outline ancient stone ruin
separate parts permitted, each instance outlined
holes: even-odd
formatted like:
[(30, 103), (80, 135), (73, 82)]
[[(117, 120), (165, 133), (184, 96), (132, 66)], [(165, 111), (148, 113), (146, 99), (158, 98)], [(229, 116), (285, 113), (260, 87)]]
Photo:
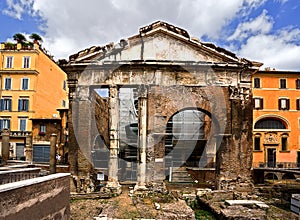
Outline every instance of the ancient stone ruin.
[(70, 105), (69, 118), (69, 161), (74, 181), (74, 190), (87, 192), (93, 189), (96, 178), (107, 180), (106, 188), (118, 194), (120, 187), (120, 181), (132, 181), (137, 183), (135, 189), (146, 189), (155, 183), (160, 184), (172, 174), (172, 170), (181, 167), (216, 168), (216, 176), (215, 183), (216, 189), (233, 190), (240, 192), (250, 192), (253, 186), (250, 169), (252, 162), (252, 112), (250, 83), (252, 75), (262, 64), (241, 58), (226, 50), (209, 43), (204, 43), (190, 36), (185, 30), (163, 22), (156, 22), (140, 29), (139, 33), (116, 44), (111, 44), (101, 47), (92, 47), (71, 56), (67, 64), (61, 65), (68, 75)]

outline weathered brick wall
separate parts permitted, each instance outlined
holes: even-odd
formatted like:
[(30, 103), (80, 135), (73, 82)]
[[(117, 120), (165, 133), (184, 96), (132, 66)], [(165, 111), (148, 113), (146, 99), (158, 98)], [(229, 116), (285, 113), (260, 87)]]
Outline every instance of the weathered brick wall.
[(13, 183), (0, 186), (0, 202), (1, 206), (0, 211), (0, 220), (32, 219), (47, 219), (51, 220), (58, 219), (66, 220), (70, 219), (70, 207), (69, 203), (70, 193), (70, 178), (69, 174), (56, 174)]
[(246, 100), (237, 99), (233, 97), (229, 102), (231, 106), (227, 111), (230, 122), (227, 127), (225, 136), (219, 136), (221, 142), (219, 150), (217, 154), (217, 168), (216, 172), (217, 184), (217, 188), (222, 189), (227, 189), (236, 190), (240, 192), (246, 191), (251, 191), (253, 188), (253, 180), (251, 175), (252, 157), (252, 102), (250, 97)]
[[(42, 120), (34, 120), (33, 123), (33, 133), (32, 131), (33, 137), (33, 141), (50, 141), (50, 138), (51, 134), (57, 134), (57, 141), (59, 144), (60, 140), (61, 120), (46, 120), (48, 121)], [(46, 125), (46, 133), (44, 134), (40, 134), (40, 126), (42, 125)]]

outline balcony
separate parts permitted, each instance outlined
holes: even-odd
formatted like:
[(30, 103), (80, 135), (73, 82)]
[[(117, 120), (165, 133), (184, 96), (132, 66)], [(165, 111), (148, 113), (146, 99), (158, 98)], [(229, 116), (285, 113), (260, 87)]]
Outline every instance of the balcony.
[(1, 43), (1, 50), (8, 50), (12, 51), (19, 50), (33, 50), (35, 49), (35, 45), (33, 44), (23, 44), (17, 43), (19, 44), (9, 43)]

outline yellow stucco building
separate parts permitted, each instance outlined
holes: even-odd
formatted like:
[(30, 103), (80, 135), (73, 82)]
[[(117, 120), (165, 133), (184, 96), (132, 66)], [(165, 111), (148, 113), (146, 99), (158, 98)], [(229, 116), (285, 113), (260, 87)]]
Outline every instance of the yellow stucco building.
[(10, 130), (10, 156), (14, 159), (19, 159), (24, 156), (25, 137), (31, 134), (33, 141), (33, 149), (36, 153), (34, 156), (37, 161), (47, 160), (48, 148), (50, 144), (49, 139), (51, 133), (57, 133), (60, 140), (64, 139), (60, 135), (65, 127), (62, 123), (61, 115), (58, 109), (68, 109), (66, 75), (46, 52), (36, 43), (30, 46), (22, 46), (20, 43), (16, 44), (8, 44), (2, 43), (0, 50), (0, 99), (0, 131), (6, 128)]
[(300, 72), (282, 71), (269, 71), (258, 71), (253, 77), (253, 103), (254, 107), (253, 114), (253, 167), (279, 167), (290, 168), (300, 166)]

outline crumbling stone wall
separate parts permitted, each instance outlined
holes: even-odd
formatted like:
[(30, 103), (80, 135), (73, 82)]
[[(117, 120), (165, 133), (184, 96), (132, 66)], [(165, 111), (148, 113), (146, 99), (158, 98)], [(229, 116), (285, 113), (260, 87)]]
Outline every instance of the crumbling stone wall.
[(230, 98), (228, 101), (230, 107), (227, 112), (227, 117), (230, 122), (227, 127), (227, 134), (219, 137), (219, 141), (221, 141), (221, 145), (217, 154), (217, 163), (216, 176), (218, 180), (217, 185), (217, 189), (224, 189), (235, 190), (239, 192), (251, 192), (253, 189), (253, 180), (251, 175), (252, 159), (252, 100), (250, 95), (249, 97), (247, 92), (247, 97), (240, 98), (241, 92), (246, 92), (246, 90), (242, 91), (240, 90), (234, 95), (228, 91)]

